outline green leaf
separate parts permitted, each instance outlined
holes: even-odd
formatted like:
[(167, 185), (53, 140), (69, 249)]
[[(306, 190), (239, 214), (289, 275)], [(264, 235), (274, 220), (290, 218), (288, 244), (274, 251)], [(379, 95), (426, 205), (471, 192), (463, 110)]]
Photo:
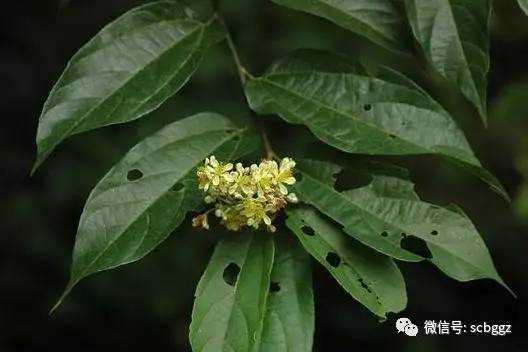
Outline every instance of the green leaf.
[(309, 257), (305, 250), (301, 247), (294, 237), (285, 231), (274, 235), (275, 249), (275, 256), (273, 268), (271, 275), (271, 290), (268, 299), (261, 344), (258, 352), (287, 352), (291, 351), (302, 352), (312, 352), (314, 325), (314, 308), (311, 270)]
[(172, 123), (139, 143), (103, 177), (91, 193), (85, 205), (78, 228), (74, 250), (70, 279), (65, 291), (54, 309), (58, 306), (74, 286), (83, 278), (91, 274), (135, 261), (146, 255), (164, 240), (183, 220), (187, 212), (197, 208), (201, 203), (202, 194), (198, 189), (195, 173), (196, 167), (207, 157), (212, 154), (224, 160), (232, 160), (254, 149), (254, 143), (258, 138), (256, 134), (237, 127), (224, 117), (213, 113), (203, 113)]
[(227, 351), (251, 352), (311, 351), (314, 327), (314, 317), (312, 281), (308, 255), (294, 238), (285, 233), (273, 235), (253, 232), (240, 234), (230, 233), (217, 246), (210, 262), (197, 288), (190, 330), (190, 341), (194, 352)]
[(188, 15), (185, 8), (173, 1), (160, 1), (135, 8), (108, 25), (74, 55), (49, 95), (40, 117), (37, 135), (37, 157), (33, 172), (62, 141), (72, 135), (111, 124), (122, 123), (136, 119), (155, 109), (184, 85), (197, 68), (207, 47), (217, 42), (224, 34), (210, 23), (201, 23)]
[(528, 15), (528, 0), (517, 0), (520, 7), (525, 13), (526, 14)]
[(338, 55), (316, 50), (300, 50), (274, 64), (263, 76), (247, 81), (246, 93), (250, 106), (259, 113), (268, 114), (276, 113), (289, 123), (304, 124), (322, 141), (345, 152), (375, 155), (395, 155), (432, 154), (444, 157), (479, 177), (505, 198), (509, 198), (494, 176), (482, 167), (474, 155), (463, 133), (445, 110), (424, 91), (411, 81), (400, 74), (386, 69), (376, 76), (368, 75), (362, 67)]
[(378, 316), (385, 318), (387, 313), (400, 311), (405, 308), (407, 301), (405, 283), (402, 275), (392, 258), (380, 254), (345, 235), (337, 226), (325, 219), (310, 207), (298, 207), (287, 211), (288, 217), (286, 224), (297, 236), (307, 251), (322, 264), (348, 293)]
[(487, 73), (489, 69), (489, 43), (488, 26), (492, 8), (491, 0), (470, 1), (466, 0), (406, 0), (406, 7), (410, 23), (415, 37), (422, 48), (429, 63), (438, 73), (458, 87), (464, 96), (475, 105), (485, 125), (487, 120), (486, 101)]
[(274, 256), (274, 244), (270, 235), (262, 233), (230, 233), (224, 240), (220, 241), (216, 248), (208, 266), (197, 287), (190, 331), (190, 340), (193, 352), (222, 352), (232, 351), (243, 352), (256, 351), (261, 339), (267, 299), (270, 287), (270, 277)]
[(402, 50), (404, 41), (403, 36), (404, 21), (390, 0), (357, 0), (353, 1), (333, 0), (272, 0), (273, 2), (286, 7), (305, 12), (328, 19), (338, 25), (353, 32), (366, 37), (375, 43), (392, 50)]
[(444, 208), (420, 200), (414, 191), (411, 182), (380, 167), (364, 170), (372, 179), (371, 183), (367, 186), (339, 193), (333, 186), (333, 176), (341, 169), (335, 165), (323, 162), (307, 161), (299, 163), (298, 168), (302, 175), (302, 180), (295, 185), (295, 191), (301, 200), (311, 205), (343, 226), (343, 230), (352, 237), (384, 254), (406, 261), (420, 261), (428, 256), (405, 247), (409, 241), (425, 242), (431, 257), (427, 259), (449, 276), (460, 281), (465, 281), (484, 278), (490, 278), (506, 286), (497, 273), (485, 244), (469, 218), (461, 212), (450, 207)]

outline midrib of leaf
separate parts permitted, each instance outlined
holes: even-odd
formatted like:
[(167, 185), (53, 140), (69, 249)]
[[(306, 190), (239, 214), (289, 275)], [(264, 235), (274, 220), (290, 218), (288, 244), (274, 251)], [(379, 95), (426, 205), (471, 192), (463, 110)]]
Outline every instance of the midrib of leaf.
[[(148, 97), (144, 99), (140, 103), (132, 112), (133, 115), (136, 112), (147, 102), (161, 90), (166, 87), (169, 83), (181, 70), (190, 60), (195, 54), (197, 49), (201, 43), (203, 39), (204, 35), (204, 30), (203, 25), (199, 24), (197, 25), (201, 27), (201, 31), (200, 35), (198, 39), (194, 44), (193, 49), (183, 62), (179, 65), (175, 72), (171, 74), (167, 80), (155, 90), (153, 94)], [(186, 39), (192, 35), (197, 30), (195, 29), (185, 36), (183, 38), (180, 42)], [(171, 50), (175, 47), (173, 46), (169, 49), (164, 51), (159, 57), (151, 61), (155, 61), (165, 54), (167, 51)], [(150, 65), (150, 63), (145, 66), (145, 67)]]
[[(149, 205), (135, 217), (130, 218), (129, 222), (123, 229), (113, 240), (109, 242), (107, 246), (78, 274), (76, 279), (69, 282), (65, 290), (55, 305), (51, 310), (50, 313), (54, 311), (62, 302), (63, 300), (71, 290), (86, 274), (99, 259), (114, 245), (131, 226), (163, 196), (170, 190), (169, 186), (165, 191), (160, 193), (160, 195), (154, 198), (150, 205)], [(230, 134), (225, 138), (221, 140), (211, 152), (213, 152), (234, 136), (241, 133), (244, 130), (240, 130)], [(181, 178), (174, 182), (175, 184), (185, 177), (194, 168), (190, 168), (185, 172)], [(203, 133), (194, 135), (180, 140), (183, 141), (189, 138), (204, 135), (212, 131), (208, 131)], [(126, 263), (116, 265), (120, 266)], [(115, 265), (109, 268), (116, 267)]]
[[(281, 89), (286, 91), (311, 104), (318, 105), (338, 115), (370, 128), (387, 135), (393, 135), (399, 142), (408, 144), (415, 148), (423, 150), (425, 154), (438, 154), (448, 156), (442, 152), (436, 151), (423, 146), (418, 145), (411, 141), (404, 139), (397, 135), (382, 129), (376, 125), (355, 117), (355, 116), (338, 110), (331, 106), (322, 102), (314, 97), (309, 99), (304, 96), (277, 83), (272, 80), (267, 79), (267, 77), (261, 77), (261, 79)], [(317, 131), (339, 140), (347, 144), (351, 143), (348, 140), (328, 134), (321, 130)], [(451, 156), (454, 158), (463, 162), (480, 167), (480, 165), (466, 159), (461, 159), (457, 156)], [(314, 128), (308, 124), (305, 118), (302, 123), (307, 125), (312, 131)], [(421, 108), (413, 106), (409, 104), (403, 104), (413, 107), (421, 109)], [(283, 108), (289, 111), (291, 110), (282, 105)], [(287, 73), (283, 74), (287, 76)], [(439, 113), (435, 111), (435, 113), (441, 114)]]
[[(334, 190), (334, 189), (318, 179), (314, 178), (303, 172), (303, 176), (307, 177), (333, 193), (337, 194), (347, 202), (356, 208), (363, 212), (367, 213), (375, 218), (380, 221), (386, 223), (399, 229), (405, 231), (400, 225), (394, 223), (380, 217), (376, 214), (363, 209), (355, 203), (349, 198), (341, 193)], [(480, 273), (482, 273), (482, 269), (467, 261), (465, 258), (451, 252), (451, 250), (446, 248), (441, 244), (433, 243), (431, 242), (433, 245), (441, 248), (451, 255), (461, 260), (466, 263), (471, 267), (475, 269)], [(394, 198), (381, 197), (380, 195), (379, 199), (392, 199)], [(394, 246), (394, 244), (383, 238), (384, 241)], [(373, 248), (377, 251), (385, 255), (389, 255), (388, 254), (381, 252), (376, 248)], [(321, 209), (322, 212), (331, 217), (331, 215)], [(411, 200), (405, 200), (411, 202), (418, 202)], [(397, 247), (403, 250), (403, 248)], [(501, 281), (499, 278), (499, 282)], [(412, 252), (409, 253), (413, 254)]]
[[(262, 343), (263, 324), (267, 313), (267, 304), (269, 296), (269, 292), (268, 287), (264, 287), (265, 293), (263, 300), (259, 305), (259, 306), (263, 311), (258, 320), (256, 329), (253, 336), (248, 336), (248, 344), (249, 349), (248, 352), (256, 351), (260, 350)], [(271, 242), (272, 249), (271, 262), (267, 273), (271, 283), (271, 275), (273, 268), (273, 263), (275, 255), (275, 247), (273, 242)], [(236, 299), (236, 294), (238, 291), (238, 284), (239, 280), (236, 281), (234, 292), (234, 296)], [(248, 321), (245, 314), (241, 308), (241, 312), (244, 317), (245, 322), (248, 327)], [(232, 308), (230, 311), (230, 316), (228, 322), (228, 326), (230, 325), (232, 317)], [(264, 241), (262, 244), (262, 249), (267, 245)], [(246, 254), (244, 262), (245, 264), (249, 250)], [(260, 275), (260, 284), (262, 284), (262, 275)], [(255, 241), (255, 234), (252, 238), (252, 242)], [(254, 344), (251, 343), (253, 338)], [(227, 328), (225, 332), (227, 334)], [(236, 301), (234, 299), (233, 303)], [(248, 331), (249, 334), (249, 328)]]
[[(196, 48), (203, 38), (204, 30), (204, 25), (200, 23), (196, 22), (196, 28), (181, 37), (179, 41), (174, 45), (170, 46), (161, 52), (154, 58), (148, 61), (138, 69), (131, 74), (121, 85), (109, 93), (101, 100), (78, 119), (68, 128), (64, 132), (60, 134), (60, 138), (55, 138), (55, 140), (37, 160), (33, 168), (32, 173), (36, 171), (39, 166), (56, 147), (59, 144), (89, 116), (98, 108), (104, 104), (109, 99), (121, 90), (125, 88), (129, 82), (137, 76), (137, 75), (157, 61), (176, 46), (186, 39), (192, 36), (197, 30), (201, 30), (201, 34), (195, 44), (194, 48)], [(189, 54), (171, 77), (171, 78), (180, 71), (182, 67), (188, 63), (191, 57), (195, 54), (194, 51), (190, 51)], [(150, 99), (159, 89), (153, 94), (152, 94), (141, 102), (141, 105)], [(113, 111), (117, 110), (117, 104)], [(165, 83), (162, 88), (168, 83)], [(133, 111), (137, 111), (137, 108)]]

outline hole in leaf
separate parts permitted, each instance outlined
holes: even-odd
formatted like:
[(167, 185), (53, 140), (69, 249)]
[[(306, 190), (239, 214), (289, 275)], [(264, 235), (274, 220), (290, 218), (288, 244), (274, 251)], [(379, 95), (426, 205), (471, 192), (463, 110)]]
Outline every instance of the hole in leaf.
[(370, 111), (372, 109), (372, 105), (368, 104), (365, 104), (363, 107), (364, 110), (366, 111)]
[(388, 235), (389, 234), (385, 231), (384, 230), (381, 234), (382, 237), (387, 237)]
[(424, 240), (412, 235), (406, 235), (402, 240), (400, 244), (401, 248), (411, 252), (424, 258), (428, 258), (428, 259), (432, 258), (432, 255)]
[(279, 292), (281, 288), (279, 283), (277, 282), (271, 282), (270, 285), (270, 292), (274, 293)]
[(364, 289), (370, 293), (372, 293), (372, 291), (368, 285), (364, 282), (363, 278), (359, 278), (358, 280), (363, 289)]
[(226, 284), (233, 286), (236, 284), (240, 270), (240, 267), (235, 263), (230, 263), (224, 270), (223, 274), (223, 278)]
[(337, 254), (333, 252), (329, 252), (325, 258), (326, 260), (332, 267), (337, 268), (339, 265), (341, 261), (341, 259)]
[(431, 233), (431, 235), (438, 235), (438, 231), (437, 230), (433, 230)]
[(181, 191), (180, 190), (184, 187), (182, 183), (177, 183), (170, 189), (175, 192)]
[(334, 188), (340, 192), (348, 190), (357, 188), (361, 188), (369, 185), (372, 181), (372, 177), (365, 173), (359, 172), (352, 170), (345, 169), (337, 174), (335, 183)]
[(396, 135), (392, 134), (389, 134), (389, 137), (393, 139), (396, 138)]
[(305, 225), (301, 227), (301, 229), (303, 233), (309, 236), (314, 236), (315, 234), (314, 230), (309, 226)]
[(143, 173), (141, 170), (137, 169), (133, 169), (127, 172), (127, 180), (132, 181), (134, 181), (139, 179), (143, 177)]

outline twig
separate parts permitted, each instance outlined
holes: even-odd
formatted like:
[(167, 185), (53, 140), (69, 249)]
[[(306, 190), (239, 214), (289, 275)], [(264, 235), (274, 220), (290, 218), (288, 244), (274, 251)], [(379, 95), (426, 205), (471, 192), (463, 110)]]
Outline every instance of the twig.
[[(235, 45), (232, 37), (228, 27), (223, 16), (219, 13), (219, 0), (212, 0), (212, 7), (214, 12), (214, 16), (220, 24), (224, 29), (226, 36), (226, 40), (232, 56), (234, 63), (236, 67), (240, 83), (243, 90), (245, 86), (247, 77), (254, 78), (246, 69), (243, 65), (240, 58), (238, 51)], [(271, 146), (269, 139), (263, 127), (259, 125), (259, 127), (267, 156), (267, 159), (279, 159), (278, 155), (275, 152)]]
[(279, 157), (278, 156), (271, 146), (269, 139), (264, 129), (262, 127), (261, 129), (261, 134), (264, 145), (266, 151), (267, 157), (268, 160), (277, 159), (278, 161)]
[(237, 50), (229, 30), (224, 19), (221, 15), (218, 15), (218, 20), (224, 29), (226, 34), (226, 38), (233, 60), (236, 66), (240, 82), (243, 89), (246, 82), (246, 77), (248, 73), (244, 66), (242, 64)]

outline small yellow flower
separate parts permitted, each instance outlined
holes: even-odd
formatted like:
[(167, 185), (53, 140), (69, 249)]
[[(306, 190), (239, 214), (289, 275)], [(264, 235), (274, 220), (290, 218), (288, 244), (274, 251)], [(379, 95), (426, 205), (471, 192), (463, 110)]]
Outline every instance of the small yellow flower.
[(285, 184), (290, 185), (295, 184), (296, 180), (293, 174), (293, 169), (297, 163), (290, 158), (283, 158), (280, 164), (280, 166), (275, 175), (275, 177), (279, 185), (280, 191), (282, 194), (286, 195), (288, 194), (288, 190)]
[(204, 165), (198, 168), (197, 175), (200, 187), (205, 193), (204, 201), (208, 204), (214, 204), (214, 208), (193, 219), (193, 226), (208, 229), (207, 214), (213, 210), (216, 216), (224, 226), (230, 230), (238, 231), (247, 226), (257, 229), (263, 224), (269, 232), (275, 232), (276, 228), (272, 223), (276, 213), (290, 203), (297, 203), (298, 199), (294, 193), (289, 193), (287, 185), (293, 185), (296, 181), (292, 173), (296, 163), (290, 158), (283, 158), (279, 164), (273, 160), (263, 160), (258, 164), (253, 164), (249, 167), (244, 167), (241, 163), (237, 163), (234, 168), (232, 163), (220, 163), (213, 155), (205, 160)]
[(254, 199), (248, 199), (244, 201), (240, 214), (245, 216), (247, 219), (247, 225), (256, 228), (258, 228), (261, 222), (264, 222), (267, 226), (271, 225), (271, 219), (266, 211), (271, 211), (273, 208), (265, 203), (259, 201)]
[(276, 161), (270, 161), (264, 160), (259, 165), (253, 164), (250, 169), (252, 178), (257, 188), (257, 192), (259, 197), (263, 197), (263, 195), (272, 191), (276, 183), (274, 174), (277, 167)]
[(233, 169), (233, 165), (230, 163), (225, 164), (221, 163), (216, 160), (215, 156), (211, 156), (205, 160), (204, 166), (200, 167), (197, 174), (199, 181), (199, 188), (205, 190), (203, 191), (208, 191), (211, 186), (218, 187), (222, 181), (232, 182), (233, 178), (229, 171)]
[(249, 168), (244, 168), (241, 163), (237, 163), (235, 171), (231, 172), (233, 179), (231, 184), (228, 189), (228, 193), (238, 198), (243, 198), (244, 195), (252, 196), (254, 193), (251, 177), (249, 173)]
[(224, 204), (218, 204), (215, 211), (215, 215), (220, 218), (223, 225), (230, 230), (234, 231), (238, 231), (247, 224), (247, 220), (240, 212), (237, 207), (222, 205)]

